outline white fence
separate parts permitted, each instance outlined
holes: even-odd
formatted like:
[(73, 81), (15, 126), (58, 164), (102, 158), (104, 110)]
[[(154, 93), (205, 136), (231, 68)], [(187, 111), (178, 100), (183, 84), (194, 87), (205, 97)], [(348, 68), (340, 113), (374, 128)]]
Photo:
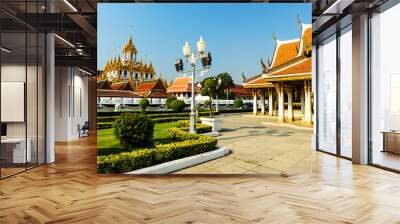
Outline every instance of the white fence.
[[(118, 105), (116, 104), (125, 105), (138, 105), (141, 98), (133, 98), (113, 97), (98, 97), (97, 100), (97, 104), (100, 105)], [(165, 105), (166, 101), (166, 99), (162, 98), (148, 98), (149, 102), (150, 100), (150, 105)], [(217, 105), (233, 105), (234, 100), (214, 100), (212, 101), (213, 105), (219, 104)], [(183, 99), (184, 102), (188, 105), (190, 105), (191, 101), (191, 99)], [(205, 100), (196, 100), (197, 105), (198, 104), (203, 104)], [(253, 103), (253, 101), (251, 100), (243, 100), (243, 103)]]

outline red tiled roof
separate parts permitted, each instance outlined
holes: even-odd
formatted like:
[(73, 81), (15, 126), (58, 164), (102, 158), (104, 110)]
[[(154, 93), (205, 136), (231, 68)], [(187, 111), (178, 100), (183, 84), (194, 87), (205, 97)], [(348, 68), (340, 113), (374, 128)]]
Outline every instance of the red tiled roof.
[[(177, 77), (172, 84), (167, 90), (168, 93), (187, 93), (191, 92), (191, 84), (192, 80), (191, 77)], [(195, 91), (198, 92), (200, 91), (200, 88), (196, 85)]]
[(258, 88), (273, 87), (272, 83), (266, 81), (262, 76), (263, 75), (258, 75), (256, 76), (251, 78), (245, 83), (243, 85), (244, 88)]
[(311, 78), (312, 66), (311, 58), (303, 58), (303, 59), (296, 62), (290, 64), (274, 71), (269, 72), (263, 76), (267, 81), (276, 81), (288, 79), (292, 80), (301, 79), (307, 79)]
[(277, 42), (273, 58), (271, 63), (271, 67), (269, 68), (273, 68), (288, 62), (296, 57), (298, 53), (297, 49), (298, 49), (300, 41), (299, 39), (294, 39), (296, 40), (282, 41), (277, 41)]
[(166, 92), (150, 92), (149, 96), (148, 94), (147, 97), (152, 98), (167, 98), (172, 95), (170, 94), (169, 94)]
[(236, 85), (229, 90), (237, 96), (247, 97), (248, 96), (252, 96), (252, 92), (251, 89), (247, 89), (242, 86), (244, 85)]
[(278, 42), (274, 56), (273, 65), (269, 69), (266, 74), (262, 76), (265, 80), (270, 82), (275, 81), (294, 80), (298, 80), (311, 79), (311, 75), (312, 65), (311, 58), (302, 51), (305, 46), (310, 47), (312, 40), (312, 29), (311, 25), (307, 24), (302, 24), (302, 30), (301, 37), (302, 38), (290, 41), (287, 41), (282, 44), (282, 42)]
[(140, 83), (137, 88), (137, 92), (150, 91), (157, 90), (162, 91), (166, 91), (162, 83), (161, 84), (161, 80), (157, 79), (157, 80), (148, 81)]
[(140, 84), (139, 85), (136, 93), (139, 94), (143, 97), (154, 98), (166, 98), (171, 95), (167, 93), (165, 88), (160, 79), (156, 79), (158, 80), (147, 81)]
[(111, 85), (111, 89), (114, 90), (132, 90), (132, 89), (128, 83), (129, 82), (121, 82), (119, 83), (112, 83)]

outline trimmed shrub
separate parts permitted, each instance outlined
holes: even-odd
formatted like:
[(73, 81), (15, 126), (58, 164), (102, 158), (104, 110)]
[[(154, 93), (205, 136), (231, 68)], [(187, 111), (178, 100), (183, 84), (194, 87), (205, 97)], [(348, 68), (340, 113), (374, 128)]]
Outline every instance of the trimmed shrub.
[(233, 104), (234, 108), (241, 108), (243, 105), (243, 101), (240, 99), (235, 99), (234, 102), (234, 106)]
[(185, 102), (181, 100), (175, 100), (171, 102), (171, 106), (172, 110), (176, 112), (180, 112), (183, 111), (183, 110), (186, 106)]
[(113, 126), (114, 128), (114, 134), (119, 141), (121, 145), (128, 148), (129, 147), (135, 148), (140, 147), (146, 147), (151, 145), (152, 143), (154, 128), (154, 124), (152, 120), (146, 116), (141, 114), (137, 114), (125, 113), (126, 114), (121, 114), (119, 118), (115, 122)]
[[(212, 126), (207, 125), (203, 124), (196, 124), (196, 130), (197, 134), (201, 134), (211, 132), (212, 130)], [(182, 130), (186, 132), (190, 131), (188, 126), (186, 127), (181, 127), (180, 130)]]
[(146, 109), (150, 104), (149, 100), (145, 98), (141, 99), (139, 102), (139, 106), (141, 107), (142, 113), (145, 113)]
[(120, 173), (142, 168), (153, 165), (155, 158), (154, 160), (155, 155), (154, 150), (150, 149), (143, 149), (141, 150), (137, 150), (130, 152), (124, 152), (119, 154), (103, 156), (97, 156), (97, 163), (98, 173)]
[(182, 120), (178, 121), (178, 127), (182, 128), (183, 127), (189, 127), (190, 121), (186, 119), (184, 120)]
[(168, 109), (172, 109), (171, 104), (171, 103), (177, 99), (177, 97), (173, 95), (171, 96), (169, 96), (166, 100), (166, 105)]
[(137, 150), (130, 152), (124, 152), (116, 155), (98, 156), (97, 161), (98, 173), (119, 173), (126, 172), (174, 160), (210, 151), (215, 149), (217, 143), (216, 139), (212, 137), (188, 133), (177, 128), (173, 128), (168, 131), (172, 139), (179, 142), (177, 142), (166, 144), (158, 145), (154, 148)]
[(97, 150), (97, 154), (98, 156), (102, 156), (114, 154), (119, 154), (123, 152), (130, 152), (135, 150), (139, 150), (141, 149), (137, 149), (125, 148), (117, 147), (115, 148), (98, 148)]
[[(200, 122), (198, 119), (196, 126), (196, 131), (198, 134), (207, 133), (212, 131), (212, 126), (207, 125), (199, 123)], [(189, 131), (189, 127), (190, 121), (188, 120), (181, 120), (183, 121), (178, 121), (178, 125), (179, 129), (180, 129), (187, 132)]]
[(206, 106), (209, 106), (211, 102), (210, 100), (206, 100), (202, 103)]

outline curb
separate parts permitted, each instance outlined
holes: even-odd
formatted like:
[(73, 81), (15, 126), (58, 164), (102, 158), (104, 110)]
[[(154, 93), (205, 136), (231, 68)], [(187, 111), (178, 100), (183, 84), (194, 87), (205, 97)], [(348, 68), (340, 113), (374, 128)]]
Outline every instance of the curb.
[(208, 152), (188, 157), (167, 162), (153, 166), (131, 171), (124, 174), (136, 174), (134, 175), (143, 174), (167, 174), (199, 164), (228, 155), (231, 151), (227, 148), (221, 147), (221, 148)]
[(217, 137), (221, 134), (217, 131), (213, 131), (211, 132), (200, 134), (202, 135), (214, 137)]

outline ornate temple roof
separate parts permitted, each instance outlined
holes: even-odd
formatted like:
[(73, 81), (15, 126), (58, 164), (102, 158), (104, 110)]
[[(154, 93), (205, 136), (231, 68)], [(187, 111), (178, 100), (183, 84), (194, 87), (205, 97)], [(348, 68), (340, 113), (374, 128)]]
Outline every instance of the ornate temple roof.
[(267, 82), (262, 76), (262, 74), (261, 74), (247, 80), (243, 85), (244, 88), (260, 88), (273, 87), (273, 84), (271, 82)]
[(111, 90), (118, 90), (133, 91), (133, 90), (129, 84), (128, 82), (120, 82), (118, 83), (112, 83), (111, 86)]
[(137, 54), (137, 50), (133, 43), (132, 38), (133, 37), (130, 37), (127, 44), (123, 47), (123, 53), (128, 53)]
[(297, 56), (297, 50), (299, 46), (300, 42), (300, 39), (296, 39), (292, 40), (282, 41), (277, 40), (273, 58), (271, 64), (270, 69), (271, 69), (278, 66), (288, 62)]
[[(177, 77), (171, 85), (167, 90), (168, 93), (190, 93), (191, 91), (191, 83), (192, 81), (191, 77)], [(196, 85), (195, 91), (196, 93), (200, 92), (200, 88)]]
[[(301, 24), (301, 34), (299, 39), (288, 41), (283, 46), (282, 44), (277, 44), (272, 65), (266, 73), (262, 77), (267, 81), (273, 82), (274, 81), (289, 81), (306, 80), (311, 79), (312, 64), (311, 60), (312, 40), (312, 29), (311, 24)], [(298, 45), (293, 45), (296, 43)], [(285, 45), (287, 46), (282, 48)], [(285, 53), (285, 56), (282, 55)]]
[(301, 24), (301, 33), (299, 38), (297, 39), (282, 41), (277, 40), (272, 60), (267, 68), (261, 60), (262, 68), (261, 74), (249, 79), (243, 84), (245, 88), (259, 88), (272, 87), (272, 82), (279, 81), (291, 81), (311, 79), (311, 71), (312, 67), (311, 62), (312, 38), (312, 28), (311, 24)]
[(168, 94), (163, 84), (160, 79), (155, 80), (147, 81), (146, 81), (139, 84), (139, 85), (137, 88), (136, 93), (142, 96), (142, 97), (157, 98), (166, 98), (171, 95), (169, 94)]
[(244, 86), (242, 85), (234, 85), (234, 87), (230, 88), (230, 92), (234, 93), (236, 95), (234, 96), (245, 97), (251, 97), (252, 95), (252, 91), (250, 89), (242, 87)]
[(307, 57), (303, 57), (302, 59), (292, 63), (288, 64), (288, 65), (281, 68), (280, 69), (272, 70), (263, 76), (266, 81), (284, 81), (291, 80), (289, 81), (302, 80), (306, 80), (311, 79), (312, 72), (312, 63), (311, 58)]

